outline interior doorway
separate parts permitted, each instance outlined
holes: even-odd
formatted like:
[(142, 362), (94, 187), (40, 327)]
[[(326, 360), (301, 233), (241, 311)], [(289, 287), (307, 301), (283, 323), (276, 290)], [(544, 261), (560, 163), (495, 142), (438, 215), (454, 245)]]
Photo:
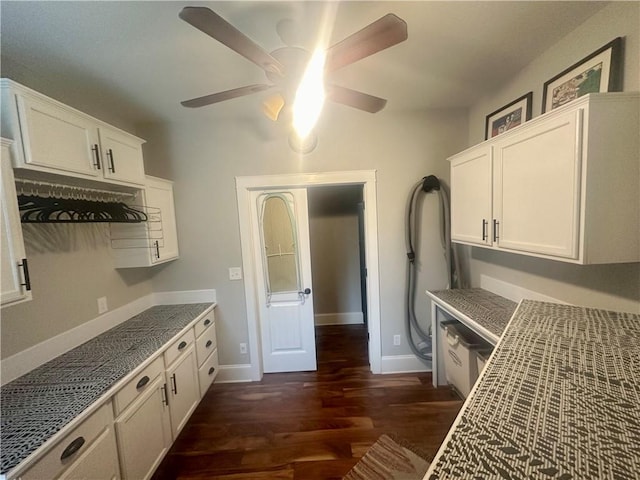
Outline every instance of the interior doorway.
[(364, 231), (362, 218), (363, 212), (362, 185), (315, 186), (307, 190), (309, 218), (309, 229), (313, 283), (315, 291), (314, 303), (315, 325), (366, 324), (366, 273)]
[[(305, 187), (309, 191), (317, 187), (338, 187), (357, 186), (360, 192), (362, 202), (360, 223), (363, 233), (360, 239), (365, 245), (361, 250), (366, 266), (364, 280), (361, 276), (358, 283), (364, 281), (365, 309), (361, 309), (361, 317), (366, 316), (367, 322), (369, 366), (372, 373), (381, 373), (380, 309), (379, 296), (376, 187), (376, 171), (326, 172), (325, 173), (274, 175), (255, 177), (236, 177), (236, 183), (245, 283), (244, 281), (249, 340), (249, 349), (251, 357), (250, 376), (252, 380), (260, 380), (264, 372), (261, 333), (263, 326), (260, 316), (263, 309), (260, 303), (260, 282), (264, 281), (256, 265), (254, 251), (255, 245), (259, 243), (259, 234), (252, 226), (251, 221), (255, 208), (252, 202), (255, 190), (272, 190)], [(362, 289), (360, 289), (360, 302), (362, 302)]]

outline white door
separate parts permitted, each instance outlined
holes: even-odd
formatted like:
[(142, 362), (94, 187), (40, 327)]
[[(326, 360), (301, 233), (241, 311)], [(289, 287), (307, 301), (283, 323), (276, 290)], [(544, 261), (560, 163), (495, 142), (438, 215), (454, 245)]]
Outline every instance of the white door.
[(252, 192), (251, 200), (254, 262), (255, 266), (263, 366), (264, 373), (303, 371), (316, 371), (316, 356), (314, 319), (311, 278), (311, 268), (307, 201), (307, 192), (305, 188), (281, 190), (264, 190)]

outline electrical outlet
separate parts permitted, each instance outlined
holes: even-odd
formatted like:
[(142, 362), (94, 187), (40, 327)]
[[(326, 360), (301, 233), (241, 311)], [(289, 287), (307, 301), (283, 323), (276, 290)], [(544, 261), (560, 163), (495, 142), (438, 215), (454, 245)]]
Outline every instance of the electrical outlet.
[(230, 267), (229, 270), (229, 279), (232, 280), (241, 280), (242, 278), (242, 271), (240, 267)]
[(399, 346), (401, 343), (401, 335), (397, 334), (393, 336), (393, 342), (394, 346)]
[(240, 353), (242, 354), (246, 354), (247, 352), (247, 344), (245, 343), (240, 343)]
[(97, 299), (98, 311), (99, 314), (105, 313), (108, 309), (107, 298), (105, 297), (101, 297)]

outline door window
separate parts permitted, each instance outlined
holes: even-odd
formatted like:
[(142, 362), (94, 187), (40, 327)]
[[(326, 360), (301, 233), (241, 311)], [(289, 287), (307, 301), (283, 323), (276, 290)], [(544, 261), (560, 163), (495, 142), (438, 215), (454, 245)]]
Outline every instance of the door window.
[(288, 192), (262, 194), (258, 199), (260, 210), (260, 221), (263, 250), (263, 260), (267, 296), (270, 300), (273, 294), (301, 291), (297, 234), (295, 221), (294, 202), (292, 194)]

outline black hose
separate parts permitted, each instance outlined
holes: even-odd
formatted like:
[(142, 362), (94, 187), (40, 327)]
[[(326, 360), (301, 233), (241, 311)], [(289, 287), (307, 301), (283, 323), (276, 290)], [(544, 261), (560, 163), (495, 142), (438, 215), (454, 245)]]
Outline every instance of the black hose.
[[(435, 176), (431, 175), (422, 179), (414, 185), (407, 203), (406, 216), (407, 273), (406, 290), (406, 333), (409, 345), (413, 353), (420, 358), (431, 362), (433, 349), (430, 328), (428, 332), (424, 331), (418, 323), (415, 313), (416, 268), (415, 263), (417, 256), (414, 246), (419, 245), (420, 230), (417, 218), (419, 213), (418, 204), (418, 199), (421, 194), (436, 190), (439, 196), (441, 225), (441, 241), (443, 246), (448, 275), (447, 282), (449, 288), (455, 288), (459, 283), (459, 269), (455, 251), (451, 249), (450, 234), (449, 200), (446, 189)], [(413, 336), (414, 331), (421, 341), (420, 348), (414, 343)]]

